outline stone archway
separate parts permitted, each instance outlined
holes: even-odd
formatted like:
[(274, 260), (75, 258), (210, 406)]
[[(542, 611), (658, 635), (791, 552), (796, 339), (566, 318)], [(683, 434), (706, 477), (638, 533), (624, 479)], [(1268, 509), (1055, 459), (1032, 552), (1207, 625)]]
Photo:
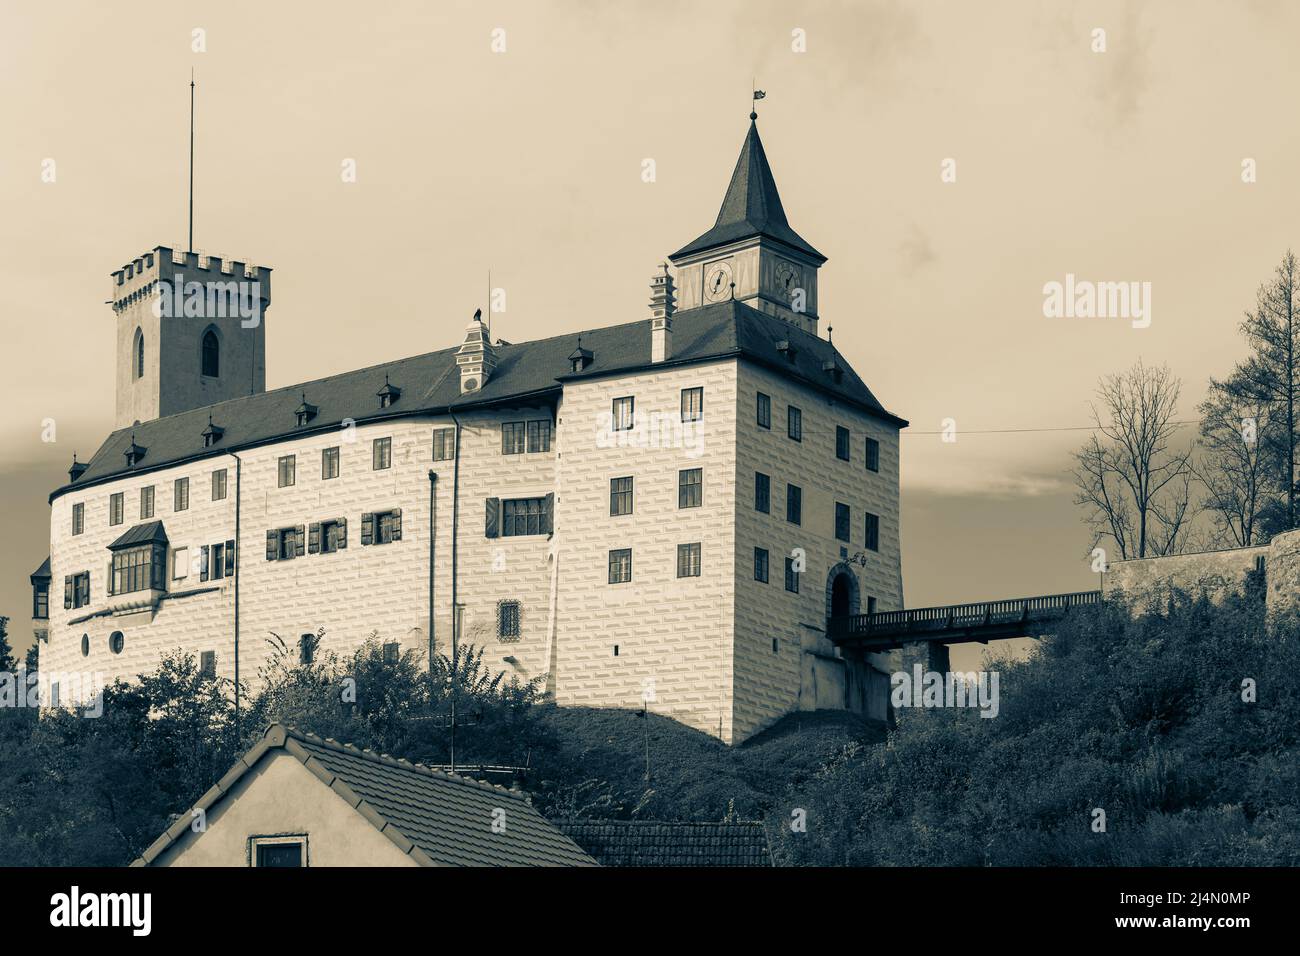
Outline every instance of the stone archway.
[(831, 568), (826, 581), (826, 617), (829, 619), (860, 614), (860, 590), (857, 576), (848, 564), (841, 562)]

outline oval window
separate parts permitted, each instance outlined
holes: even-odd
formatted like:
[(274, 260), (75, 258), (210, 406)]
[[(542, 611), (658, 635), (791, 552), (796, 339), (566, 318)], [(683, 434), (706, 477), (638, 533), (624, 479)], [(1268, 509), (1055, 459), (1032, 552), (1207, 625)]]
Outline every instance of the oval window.
[(81, 641), (81, 651), (84, 656), (88, 656), (90, 651), (90, 642), (88, 634), (83, 634)]
[(111, 651), (115, 654), (120, 654), (124, 647), (124, 637), (123, 633), (119, 631), (114, 631), (109, 638), (109, 646)]

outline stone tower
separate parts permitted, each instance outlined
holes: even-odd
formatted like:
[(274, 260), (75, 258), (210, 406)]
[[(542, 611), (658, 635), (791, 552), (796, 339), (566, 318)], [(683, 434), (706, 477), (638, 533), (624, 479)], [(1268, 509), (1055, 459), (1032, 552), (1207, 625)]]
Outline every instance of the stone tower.
[(116, 320), (116, 428), (255, 393), (265, 391), (265, 314), (271, 302), (270, 269), (191, 252), (179, 253), (160, 245), (113, 272), (110, 300)]

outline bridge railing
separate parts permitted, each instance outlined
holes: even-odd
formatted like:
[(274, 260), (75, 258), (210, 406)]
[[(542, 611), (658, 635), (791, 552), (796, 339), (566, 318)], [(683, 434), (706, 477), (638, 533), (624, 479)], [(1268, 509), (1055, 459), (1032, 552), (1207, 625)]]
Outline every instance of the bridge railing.
[(921, 630), (936, 630), (1009, 623), (1019, 620), (1045, 619), (1058, 616), (1072, 608), (1100, 604), (1101, 591), (1086, 591), (1019, 598), (861, 614), (831, 619), (828, 623), (831, 637), (867, 636)]

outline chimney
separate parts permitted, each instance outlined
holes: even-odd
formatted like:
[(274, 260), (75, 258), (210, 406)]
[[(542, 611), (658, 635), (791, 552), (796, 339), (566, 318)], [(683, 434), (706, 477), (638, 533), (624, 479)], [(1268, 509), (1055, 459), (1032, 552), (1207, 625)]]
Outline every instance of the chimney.
[(491, 343), (485, 326), (482, 321), (481, 310), (476, 310), (474, 317), (466, 328), (466, 336), (457, 353), (456, 360), (460, 372), (461, 386), (459, 391), (463, 394), (481, 389), (491, 375), (496, 366), (495, 350)]
[(652, 352), (651, 361), (656, 364), (670, 359), (672, 355), (672, 318), (675, 308), (674, 285), (666, 263), (661, 266), (663, 272), (653, 277), (651, 283), (652, 297), (650, 303), (652, 315)]

